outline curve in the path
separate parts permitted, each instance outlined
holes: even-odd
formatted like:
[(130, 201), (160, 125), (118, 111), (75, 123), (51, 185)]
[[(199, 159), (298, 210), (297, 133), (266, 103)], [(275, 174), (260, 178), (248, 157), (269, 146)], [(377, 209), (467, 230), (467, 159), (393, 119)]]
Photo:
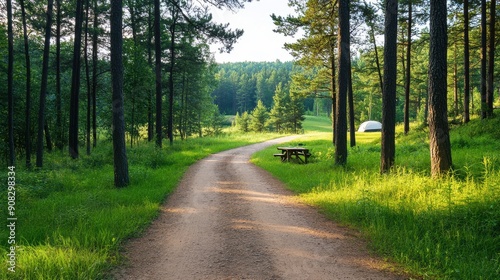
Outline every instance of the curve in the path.
[(160, 216), (142, 237), (130, 241), (126, 248), (127, 265), (113, 273), (117, 279), (400, 279), (404, 278), (380, 269), (386, 265), (381, 261), (369, 256), (364, 245), (349, 230), (339, 227), (312, 208), (296, 202), (292, 194), (284, 189), (282, 184), (266, 172), (248, 162), (251, 154), (270, 145), (291, 140), (297, 136), (291, 136), (227, 151), (212, 155), (195, 164), (188, 170), (176, 191), (167, 199)]

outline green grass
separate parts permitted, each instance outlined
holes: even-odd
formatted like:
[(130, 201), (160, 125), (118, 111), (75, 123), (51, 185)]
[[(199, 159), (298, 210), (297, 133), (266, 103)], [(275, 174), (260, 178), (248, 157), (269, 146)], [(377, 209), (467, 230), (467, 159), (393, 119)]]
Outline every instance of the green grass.
[(303, 124), (304, 131), (307, 133), (326, 132), (331, 132), (332, 130), (332, 123), (330, 119), (325, 117), (311, 116), (306, 116), (306, 120)]
[[(16, 251), (16, 265), (15, 274), (7, 271), (8, 236), (9, 232), (6, 226), (6, 206), (1, 209), (1, 218), (4, 222), (4, 226), (0, 227), (0, 250), (1, 258), (0, 279), (107, 279), (106, 271), (121, 262), (119, 250), (124, 241), (141, 233), (158, 214), (160, 205), (178, 183), (183, 174), (191, 164), (211, 153), (265, 140), (277, 136), (271, 134), (253, 135), (233, 135), (176, 142), (173, 147), (166, 147), (159, 151), (151, 144), (143, 144), (128, 151), (131, 185), (122, 189), (115, 189), (113, 185), (112, 150), (110, 143), (101, 143), (91, 156), (83, 156), (78, 160), (71, 160), (67, 155), (56, 152), (46, 155), (44, 170), (28, 171), (19, 166), (16, 169), (16, 242), (18, 247)], [(1, 187), (0, 201), (7, 201), (7, 187)], [(7, 168), (0, 175), (1, 181), (6, 182)]]
[[(320, 207), (325, 214), (335, 220), (360, 230), (370, 242), (373, 250), (402, 266), (412, 274), (429, 279), (500, 279), (500, 156), (498, 152), (500, 137), (500, 118), (486, 121), (477, 121), (452, 129), (454, 172), (449, 178), (431, 179), (429, 175), (429, 153), (426, 129), (414, 125), (410, 134), (404, 137), (398, 128), (396, 168), (390, 175), (379, 175), (380, 149), (380, 133), (357, 133), (358, 146), (349, 150), (348, 164), (343, 168), (333, 164), (334, 149), (331, 143), (331, 123), (327, 118), (307, 117), (304, 127), (307, 134), (289, 145), (303, 143), (312, 150), (311, 164), (304, 165), (282, 163), (272, 156), (277, 147), (272, 147), (255, 155), (253, 160), (259, 165), (269, 170), (283, 181), (307, 203)], [(110, 143), (101, 143), (90, 157), (84, 156), (76, 161), (58, 153), (46, 154), (44, 170), (28, 171), (19, 166), (16, 171), (17, 261), (16, 274), (7, 272), (7, 238), (0, 239), (0, 279), (107, 279), (109, 269), (121, 263), (119, 250), (128, 238), (139, 235), (158, 214), (160, 205), (178, 183), (182, 175), (191, 164), (211, 153), (271, 138), (277, 135), (252, 135), (231, 135), (178, 142), (172, 147), (166, 147), (159, 151), (152, 145), (142, 143), (128, 151), (131, 185), (122, 189), (113, 188), (112, 151)], [(0, 199), (7, 202), (7, 193), (5, 185), (1, 190)], [(1, 226), (0, 236), (8, 236), (8, 228)], [(2, 206), (0, 219), (6, 221), (6, 208)], [(0, 172), (0, 180), (6, 182), (7, 170)], [(306, 181), (303, 174), (308, 174)]]
[[(270, 171), (309, 204), (317, 206), (328, 216), (337, 221), (360, 230), (369, 241), (373, 250), (404, 267), (411, 274), (428, 279), (500, 279), (500, 157), (498, 152), (500, 137), (500, 117), (492, 120), (482, 121), (477, 120), (465, 126), (453, 128), (451, 133), (454, 167), (454, 172), (450, 176), (437, 179), (429, 177), (430, 159), (426, 130), (412, 125), (412, 132), (405, 137), (398, 128), (396, 165), (392, 173), (387, 175), (379, 175), (380, 153), (380, 133), (356, 133), (358, 145), (350, 149), (347, 166), (343, 167), (333, 165), (334, 149), (331, 144), (331, 133), (307, 135), (297, 141), (310, 148), (313, 156), (310, 164), (304, 165), (285, 163), (286, 167), (270, 155), (276, 150), (275, 146), (254, 155), (253, 160), (256, 164)], [(303, 174), (308, 174), (306, 181)]]

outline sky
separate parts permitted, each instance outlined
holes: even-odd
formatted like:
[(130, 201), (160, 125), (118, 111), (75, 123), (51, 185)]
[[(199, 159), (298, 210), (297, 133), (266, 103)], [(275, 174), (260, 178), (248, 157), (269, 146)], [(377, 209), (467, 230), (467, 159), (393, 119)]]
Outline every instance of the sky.
[(233, 50), (228, 54), (226, 53), (220, 54), (217, 45), (212, 45), (211, 50), (214, 54), (216, 62), (220, 63), (229, 62), (237, 62), (252, 61), (256, 62), (267, 61), (290, 61), (294, 58), (283, 48), (284, 42), (294, 42), (296, 39), (272, 32), (274, 25), (270, 16), (273, 13), (284, 16), (293, 13), (293, 9), (288, 6), (288, 0), (265, 0), (255, 1), (255, 0), (250, 3), (246, 3), (244, 8), (239, 10), (235, 13), (231, 11), (223, 10), (212, 10), (214, 21), (222, 23), (230, 23), (230, 29), (244, 29), (244, 34), (234, 46)]

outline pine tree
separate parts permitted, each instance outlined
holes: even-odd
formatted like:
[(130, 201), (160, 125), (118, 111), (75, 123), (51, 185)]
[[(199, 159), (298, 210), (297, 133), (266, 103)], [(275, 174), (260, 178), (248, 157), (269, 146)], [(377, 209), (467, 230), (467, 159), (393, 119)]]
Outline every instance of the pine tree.
[(395, 133), (396, 111), (396, 87), (397, 65), (397, 59), (396, 55), (397, 51), (397, 36), (398, 0), (387, 0), (385, 10), (385, 34), (384, 57), (384, 67), (383, 86), (384, 90), (383, 95), (382, 118), (382, 128), (381, 163), (380, 169), (381, 173), (388, 172), (394, 164), (395, 156)]
[(81, 62), (81, 37), (82, 33), (83, 11), (83, 0), (76, 0), (76, 9), (75, 28), (74, 35), (75, 33), (73, 52), (72, 80), (71, 87), (70, 113), (69, 126), (69, 154), (74, 159), (79, 158), (79, 102)]
[(266, 127), (265, 128), (266, 120), (267, 120), (269, 115), (266, 108), (261, 100), (257, 101), (257, 105), (251, 114), (250, 125), (250, 129), (255, 132), (264, 132)]
[(7, 94), (8, 98), (8, 132), (9, 154), (9, 165), (14, 167), (15, 163), (15, 157), (14, 134), (14, 101), (13, 94), (14, 96), (13, 88), (14, 78), (13, 80), (14, 66), (13, 34), (13, 27), (12, 4), (12, 0), (7, 0), (7, 10), (8, 32), (8, 76), (7, 80), (8, 86)]
[(113, 111), (112, 115), (113, 121), (112, 133), (113, 139), (114, 169), (114, 183), (116, 187), (126, 187), (129, 183), (128, 162), (126, 152), (124, 113), (123, 86), (123, 73), (122, 50), (123, 41), (122, 32), (122, 0), (113, 0), (111, 3), (111, 64), (112, 86), (112, 97)]
[(450, 143), (447, 113), (447, 16), (447, 4), (446, 0), (432, 0), (430, 8), (430, 39), (429, 62), (429, 114), (428, 118), (429, 126), (431, 161), (431, 172), (433, 176), (439, 175), (449, 171), (452, 166), (451, 147)]
[(273, 105), (269, 113), (269, 118), (267, 122), (269, 126), (273, 127), (279, 133), (283, 132), (284, 128), (283, 126), (286, 122), (286, 114), (287, 108), (290, 103), (286, 93), (283, 89), (281, 83), (276, 87), (275, 94), (273, 97)]
[(339, 63), (338, 86), (338, 90), (336, 98), (335, 125), (334, 135), (335, 143), (335, 164), (343, 165), (347, 163), (347, 99), (350, 77), (349, 79), (350, 55), (350, 20), (349, 1), (345, 0), (339, 0)]
[(37, 146), (37, 150), (36, 167), (43, 167), (43, 146), (44, 128), (46, 127), (45, 118), (46, 97), (47, 93), (48, 67), (49, 58), (50, 44), (51, 33), (53, 0), (49, 0), (48, 3), (46, 16), (45, 39), (43, 56), (42, 77), (41, 83), (40, 98), (38, 120)]
[(299, 133), (302, 129), (302, 123), (305, 119), (304, 114), (304, 98), (299, 94), (290, 91), (290, 93), (287, 97), (288, 103), (288, 107), (285, 112), (286, 117), (286, 121), (285, 125), (290, 128), (288, 130), (294, 133)]

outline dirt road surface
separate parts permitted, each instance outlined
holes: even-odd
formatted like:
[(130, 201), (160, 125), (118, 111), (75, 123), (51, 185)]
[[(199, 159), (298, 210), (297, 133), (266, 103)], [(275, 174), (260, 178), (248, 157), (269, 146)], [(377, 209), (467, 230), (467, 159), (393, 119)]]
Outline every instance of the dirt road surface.
[(126, 264), (112, 273), (116, 279), (301, 279), (406, 279), (382, 269), (388, 265), (369, 255), (364, 243), (358, 239), (353, 231), (340, 227), (328, 220), (315, 209), (297, 202), (291, 193), (283, 188), (283, 184), (261, 169), (248, 162), (251, 154), (270, 145), (293, 140), (292, 136), (214, 154), (193, 165), (184, 176), (178, 188), (166, 201), (159, 217), (141, 237), (129, 241), (125, 249)]

